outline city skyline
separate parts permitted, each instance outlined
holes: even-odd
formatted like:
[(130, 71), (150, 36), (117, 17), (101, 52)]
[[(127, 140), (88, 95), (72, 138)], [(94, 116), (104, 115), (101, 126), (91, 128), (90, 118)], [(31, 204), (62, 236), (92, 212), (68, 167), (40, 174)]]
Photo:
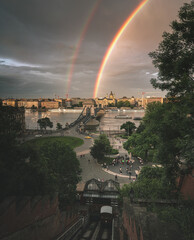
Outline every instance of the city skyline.
[[(122, 2), (115, 0), (105, 0), (91, 1), (87, 0), (79, 1), (71, 0), (59, 1), (28, 1), (20, 0), (16, 2), (2, 0), (0, 6), (0, 97), (12, 97), (16, 98), (25, 97), (52, 97), (57, 96), (64, 97), (67, 92), (71, 69), (72, 69), (72, 74), (70, 86), (69, 97), (92, 97), (95, 83), (100, 66), (107, 49), (118, 30), (130, 14), (142, 1), (138, 0), (123, 0)], [(169, 26), (172, 20), (176, 18), (179, 9), (187, 0), (158, 0), (154, 1), (150, 0), (148, 2), (128, 26), (116, 45), (104, 70), (99, 88), (98, 97), (103, 97), (112, 90), (117, 93), (117, 97), (139, 95), (143, 92), (155, 92), (150, 83), (150, 78), (157, 75), (157, 69), (154, 68), (148, 55), (149, 52), (155, 50), (162, 39), (162, 33), (170, 30)], [(164, 96), (166, 93), (160, 92), (159, 96)], [(78, 55), (74, 58), (76, 50)]]

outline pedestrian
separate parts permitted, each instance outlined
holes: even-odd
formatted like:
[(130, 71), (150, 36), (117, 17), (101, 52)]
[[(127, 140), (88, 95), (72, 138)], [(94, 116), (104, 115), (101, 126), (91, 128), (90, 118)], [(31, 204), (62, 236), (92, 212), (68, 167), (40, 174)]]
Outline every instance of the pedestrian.
[(106, 168), (108, 172), (108, 164), (106, 167)]
[(121, 166), (119, 170), (120, 172), (122, 175), (122, 170)]
[(90, 159), (88, 159), (88, 163), (90, 163)]
[(119, 180), (118, 179), (117, 175), (115, 175), (115, 181)]

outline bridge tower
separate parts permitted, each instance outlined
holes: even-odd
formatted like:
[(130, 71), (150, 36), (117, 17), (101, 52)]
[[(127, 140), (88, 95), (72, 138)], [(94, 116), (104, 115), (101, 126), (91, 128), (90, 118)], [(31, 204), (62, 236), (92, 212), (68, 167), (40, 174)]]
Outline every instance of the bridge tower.
[(93, 99), (89, 99), (83, 102), (83, 104), (84, 111), (83, 114), (84, 116), (88, 114), (87, 113), (91, 112), (90, 113), (90, 115), (93, 116), (95, 115), (95, 113), (94, 100)]

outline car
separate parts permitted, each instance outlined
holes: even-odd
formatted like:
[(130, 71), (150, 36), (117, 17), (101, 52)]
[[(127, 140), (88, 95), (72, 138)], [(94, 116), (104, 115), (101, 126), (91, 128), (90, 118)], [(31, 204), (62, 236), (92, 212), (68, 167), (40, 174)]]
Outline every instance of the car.
[(89, 136), (85, 136), (85, 139), (91, 139), (91, 137)]
[(35, 137), (42, 137), (42, 135), (35, 135)]

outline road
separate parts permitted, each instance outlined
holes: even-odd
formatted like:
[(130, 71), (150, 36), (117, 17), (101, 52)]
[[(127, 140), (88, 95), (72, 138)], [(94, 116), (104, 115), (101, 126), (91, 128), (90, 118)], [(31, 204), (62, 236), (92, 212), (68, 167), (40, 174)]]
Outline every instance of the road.
[[(75, 127), (72, 128), (66, 131), (56, 132), (48, 134), (43, 135), (42, 137), (57, 136), (72, 136), (77, 137), (83, 139), (84, 143), (83, 145), (74, 149), (78, 158), (80, 161), (80, 166), (82, 170), (81, 176), (82, 178), (82, 183), (84, 183), (89, 180), (93, 178), (100, 179), (101, 181), (105, 181), (111, 179), (115, 180), (115, 175), (117, 175), (118, 181), (118, 182), (122, 184), (131, 182), (132, 181), (137, 177), (135, 177), (136, 173), (135, 172), (138, 168), (140, 164), (136, 159), (133, 164), (132, 174), (132, 178), (130, 181), (129, 176), (126, 172), (127, 165), (122, 165), (120, 164), (113, 166), (112, 165), (108, 166), (108, 170), (104, 168), (99, 164), (96, 161), (90, 154), (90, 148), (93, 144), (95, 136), (94, 136), (90, 139), (85, 139), (85, 136), (76, 132)], [(122, 156), (128, 155), (128, 152), (124, 149), (123, 148), (123, 141), (125, 140), (118, 138), (110, 137), (109, 139), (111, 144), (114, 148), (119, 150), (119, 155)], [(29, 140), (34, 138), (36, 136), (29, 136), (25, 138), (25, 141)], [(119, 170), (121, 166), (123, 174), (121, 175)]]

